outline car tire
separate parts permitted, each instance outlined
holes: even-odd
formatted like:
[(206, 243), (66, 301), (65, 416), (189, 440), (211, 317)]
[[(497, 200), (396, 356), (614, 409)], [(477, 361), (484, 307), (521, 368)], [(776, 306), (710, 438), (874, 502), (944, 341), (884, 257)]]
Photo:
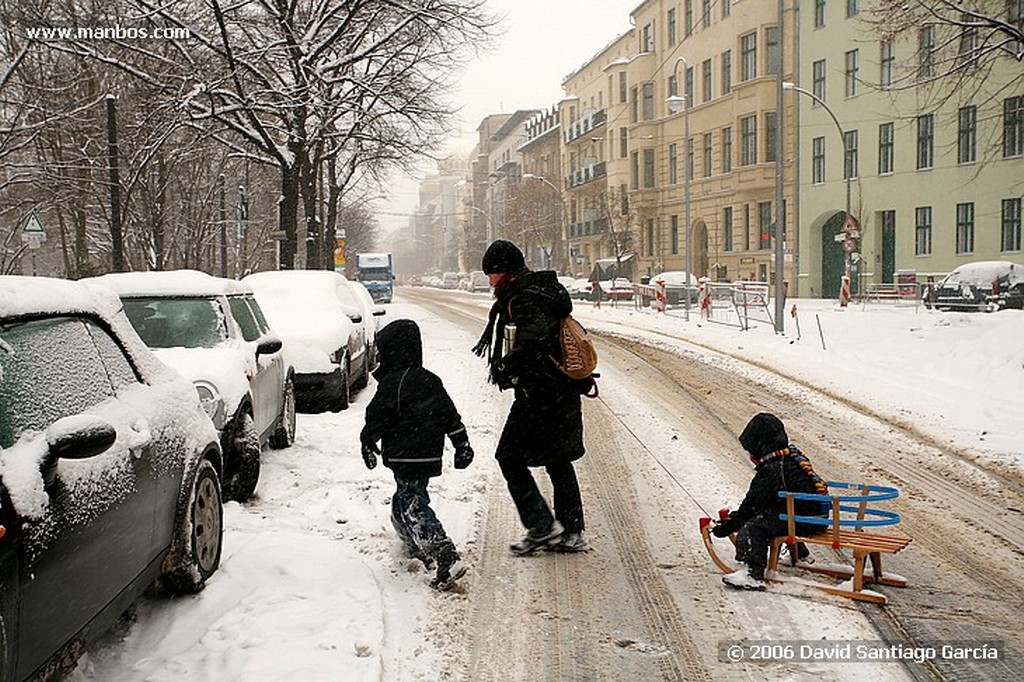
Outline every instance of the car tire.
[(221, 556), (223, 540), (223, 511), (220, 482), (213, 464), (204, 458), (198, 466), (188, 495), (179, 506), (174, 538), (162, 578), (163, 585), (173, 594), (191, 594), (202, 590), (207, 580), (218, 568)]
[(259, 435), (252, 417), (249, 413), (243, 411), (235, 419), (230, 429), (231, 436), (228, 446), (229, 453), (226, 459), (223, 489), (225, 499), (244, 502), (251, 498), (255, 492), (260, 473), (260, 442)]
[(350, 402), (349, 379), (349, 370), (347, 367), (338, 369), (340, 375), (336, 394), (330, 400), (328, 409), (333, 412), (338, 412), (348, 409)]
[(269, 443), (273, 449), (280, 449), (290, 447), (294, 441), (296, 429), (296, 399), (293, 379), (289, 377), (286, 381), (283, 393), (282, 410), (276, 427), (269, 439)]

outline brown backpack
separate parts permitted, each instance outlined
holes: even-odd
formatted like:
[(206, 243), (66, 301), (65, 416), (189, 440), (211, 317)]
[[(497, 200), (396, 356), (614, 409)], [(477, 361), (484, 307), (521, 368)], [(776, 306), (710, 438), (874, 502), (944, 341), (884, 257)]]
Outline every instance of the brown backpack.
[(562, 353), (562, 360), (556, 363), (560, 370), (572, 379), (586, 379), (591, 377), (597, 365), (598, 358), (596, 350), (585, 329), (573, 316), (569, 315), (561, 320), (559, 332), (559, 340)]

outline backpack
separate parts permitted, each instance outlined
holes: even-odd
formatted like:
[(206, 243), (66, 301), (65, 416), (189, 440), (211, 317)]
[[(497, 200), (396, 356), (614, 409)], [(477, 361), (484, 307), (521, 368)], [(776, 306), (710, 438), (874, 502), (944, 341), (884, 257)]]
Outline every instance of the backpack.
[(597, 365), (598, 358), (596, 350), (585, 329), (576, 319), (569, 315), (561, 320), (559, 331), (559, 341), (562, 353), (562, 361), (555, 361), (559, 369), (569, 377), (577, 380), (590, 378)]

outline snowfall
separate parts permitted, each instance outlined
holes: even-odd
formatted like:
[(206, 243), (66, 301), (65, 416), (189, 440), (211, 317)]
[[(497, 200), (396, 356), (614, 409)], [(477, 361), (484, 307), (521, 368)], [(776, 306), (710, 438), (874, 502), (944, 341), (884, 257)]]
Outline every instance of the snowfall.
[[(202, 593), (184, 598), (144, 597), (136, 606), (133, 622), (86, 652), (71, 680), (437, 680), (438, 662), (454, 653), (442, 650), (432, 630), (452, 599), (472, 599), (472, 589), (463, 594), (436, 593), (427, 584), (430, 575), (403, 555), (388, 521), (392, 480), (387, 469), (366, 470), (360, 457), (358, 433), (376, 384), (372, 381), (346, 412), (299, 416), (296, 442), (285, 451), (266, 450), (256, 499), (225, 505), (222, 565)], [(910, 304), (876, 303), (840, 308), (835, 301), (798, 299), (787, 301), (784, 335), (761, 322), (749, 330), (709, 323), (694, 311), (689, 320), (621, 304), (617, 307), (577, 302), (575, 314), (588, 328), (655, 337), (660, 348), (672, 343), (665, 334), (685, 338), (698, 357), (727, 355), (749, 363), (752, 376), (771, 370), (870, 408), (958, 449), (1024, 472), (1024, 442), (1019, 413), (1024, 397), (1024, 312), (940, 313)], [(484, 363), (469, 352), (479, 334), (454, 326), (406, 301), (400, 288), (384, 319), (412, 318), (422, 326), (427, 368), (441, 376), (467, 424), (477, 456), (469, 470), (453, 470), (448, 446), (444, 475), (431, 482), (433, 505), (458, 547), (475, 542), (486, 486), (501, 485), (492, 453), (511, 398), (486, 382)], [(835, 618), (851, 638), (878, 639), (856, 609), (819, 609), (794, 599), (790, 611), (812, 619)], [(696, 479), (681, 483), (706, 495), (705, 508), (736, 506), (744, 491), (718, 496)], [(854, 680), (862, 672), (846, 667), (843, 674)], [(480, 299), (481, 311), (488, 303), (485, 295), (462, 294)], [(471, 564), (466, 580), (478, 579)]]

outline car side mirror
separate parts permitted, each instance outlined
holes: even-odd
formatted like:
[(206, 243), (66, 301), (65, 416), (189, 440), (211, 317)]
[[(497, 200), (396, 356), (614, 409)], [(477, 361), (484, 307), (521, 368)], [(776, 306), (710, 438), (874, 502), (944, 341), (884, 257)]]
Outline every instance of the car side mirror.
[(283, 345), (281, 340), (274, 338), (261, 341), (257, 346), (256, 351), (256, 355), (269, 355), (280, 351)]
[(76, 415), (58, 420), (47, 429), (46, 435), (48, 450), (41, 467), (45, 487), (51, 487), (55, 480), (57, 466), (60, 459), (85, 459), (101, 454), (110, 448), (116, 439), (116, 430), (110, 423), (98, 418), (85, 415)]
[(362, 322), (362, 316), (355, 313), (351, 313), (347, 315), (351, 322), (358, 324)]
[(373, 316), (383, 316), (386, 314), (386, 310), (382, 308), (375, 308), (372, 313)]

